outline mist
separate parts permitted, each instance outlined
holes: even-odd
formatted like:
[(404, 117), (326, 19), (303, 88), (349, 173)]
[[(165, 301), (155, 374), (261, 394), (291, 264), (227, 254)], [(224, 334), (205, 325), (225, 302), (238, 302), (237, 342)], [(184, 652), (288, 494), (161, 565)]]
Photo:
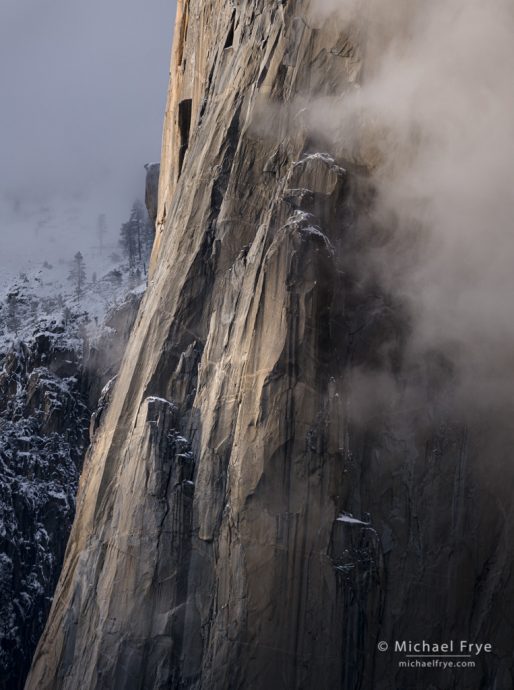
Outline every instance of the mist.
[(126, 218), (133, 200), (144, 196), (144, 164), (159, 160), (175, 8), (174, 0), (121, 0), (81, 2), (77, 0), (4, 0), (0, 9), (0, 85), (2, 96), (0, 115), (1, 148), (0, 153), (0, 269), (3, 273), (25, 268), (26, 262), (65, 257), (92, 242), (98, 215), (105, 212), (111, 241), (115, 243), (120, 224)]
[[(374, 229), (388, 228), (387, 241), (359, 248), (359, 255), (349, 259), (360, 264), (362, 276), (377, 281), (407, 307), (413, 325), (407, 349), (412, 365), (434, 349), (446, 354), (454, 367), (460, 400), (464, 405), (514, 402), (511, 373), (514, 362), (514, 187), (514, 91), (511, 78), (514, 61), (514, 5), (507, 0), (422, 0), (315, 1), (310, 11), (313, 22), (336, 21), (360, 41), (365, 66), (362, 77), (339, 94), (309, 103), (306, 125), (326, 142), (327, 149), (338, 148), (346, 159), (367, 166), (375, 196), (368, 220)], [(381, 373), (380, 388), (391, 395)]]

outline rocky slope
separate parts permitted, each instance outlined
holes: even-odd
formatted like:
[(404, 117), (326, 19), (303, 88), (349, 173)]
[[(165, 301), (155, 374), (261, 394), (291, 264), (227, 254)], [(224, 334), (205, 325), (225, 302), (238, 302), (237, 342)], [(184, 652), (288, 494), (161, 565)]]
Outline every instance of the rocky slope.
[[(81, 477), (77, 514), (49, 620), (33, 662), (27, 690), (107, 690), (183, 688), (222, 690), (339, 688), (349, 690), (512, 688), (512, 507), (513, 474), (507, 460), (513, 429), (493, 412), (466, 421), (455, 417), (450, 402), (452, 363), (440, 353), (428, 353), (413, 364), (405, 354), (409, 320), (403, 303), (363, 276), (354, 251), (363, 243), (382, 239), (366, 211), (374, 200), (366, 177), (370, 159), (348, 156), (342, 141), (329, 146), (305, 126), (297, 100), (344, 92), (361, 79), (365, 56), (359, 35), (332, 22), (316, 25), (310, 20), (307, 1), (245, 0), (234, 5), (213, 0), (179, 0), (164, 139), (152, 274), (108, 409), (103, 415)], [(475, 669), (401, 669), (398, 655), (377, 651), (377, 642), (403, 640), (490, 642), (495, 652), (477, 657)], [(356, 371), (388, 374), (398, 383), (398, 395), (380, 396), (375, 384), (356, 383)]]
[(22, 688), (32, 655), (44, 625), (62, 563), (66, 543), (73, 518), (76, 488), (83, 454), (87, 441), (88, 409), (80, 388), (79, 353), (64, 336), (65, 329), (55, 325), (46, 331), (38, 333), (31, 342), (20, 342), (7, 352), (0, 354), (2, 369), (0, 376), (1, 401), (0, 407), (0, 606), (2, 625), (0, 636), (0, 688)]
[(94, 410), (92, 433), (100, 417), (105, 398), (100, 391), (116, 373), (142, 296), (142, 289), (129, 292), (128, 276), (120, 274), (120, 285), (114, 286), (108, 276), (86, 287), (79, 303), (72, 294), (61, 294), (62, 283), (49, 280), (49, 269), (29, 276), (25, 274), (8, 289), (6, 299), (0, 302), (0, 618), (0, 688), (7, 690), (23, 688), (33, 654), (44, 626), (61, 568), (74, 514), (78, 478), (89, 439), (90, 416)]

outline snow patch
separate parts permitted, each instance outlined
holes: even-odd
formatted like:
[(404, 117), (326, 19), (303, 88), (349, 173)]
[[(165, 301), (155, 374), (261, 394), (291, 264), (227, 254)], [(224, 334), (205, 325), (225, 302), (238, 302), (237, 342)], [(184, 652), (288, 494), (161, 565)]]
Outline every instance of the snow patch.
[(337, 517), (336, 522), (342, 522), (348, 524), (358, 525), (363, 526), (369, 526), (370, 524), (369, 522), (365, 522), (361, 520), (354, 518), (352, 514), (344, 512)]
[(146, 398), (147, 403), (158, 402), (164, 403), (167, 405), (174, 407), (174, 403), (170, 401), (161, 397), (155, 396), (150, 396)]

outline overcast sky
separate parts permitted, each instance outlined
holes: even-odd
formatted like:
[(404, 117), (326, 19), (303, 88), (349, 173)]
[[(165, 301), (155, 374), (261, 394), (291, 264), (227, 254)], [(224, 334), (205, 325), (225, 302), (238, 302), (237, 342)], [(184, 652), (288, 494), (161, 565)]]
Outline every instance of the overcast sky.
[[(122, 219), (124, 206), (129, 208), (134, 195), (143, 195), (143, 164), (159, 159), (175, 8), (173, 0), (6, 0), (0, 0), (0, 268), (35, 249), (46, 238), (36, 235), (31, 217), (40, 206), (79, 206), (93, 217), (106, 210), (112, 230)], [(84, 222), (80, 226), (54, 229), (53, 241), (58, 247), (84, 231)]]

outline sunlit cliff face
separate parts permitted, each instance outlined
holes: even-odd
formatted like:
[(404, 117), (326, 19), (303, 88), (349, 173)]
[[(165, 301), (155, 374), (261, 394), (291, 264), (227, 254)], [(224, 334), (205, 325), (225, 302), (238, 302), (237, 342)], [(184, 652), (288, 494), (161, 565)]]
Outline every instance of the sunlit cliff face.
[(310, 105), (309, 127), (325, 134), (326, 144), (343, 147), (348, 159), (362, 161), (370, 170), (376, 197), (371, 213), (374, 225), (389, 228), (389, 240), (359, 256), (363, 271), (378, 278), (384, 286), (408, 305), (414, 325), (409, 350), (414, 359), (433, 347), (444, 351), (457, 367), (463, 401), (512, 401), (510, 372), (513, 365), (514, 321), (514, 187), (514, 93), (511, 68), (514, 63), (514, 6), (507, 0), (493, 0), (485, 4), (479, 0), (316, 0), (311, 6), (311, 21), (337, 20), (365, 39), (365, 69), (358, 84), (344, 93)]

